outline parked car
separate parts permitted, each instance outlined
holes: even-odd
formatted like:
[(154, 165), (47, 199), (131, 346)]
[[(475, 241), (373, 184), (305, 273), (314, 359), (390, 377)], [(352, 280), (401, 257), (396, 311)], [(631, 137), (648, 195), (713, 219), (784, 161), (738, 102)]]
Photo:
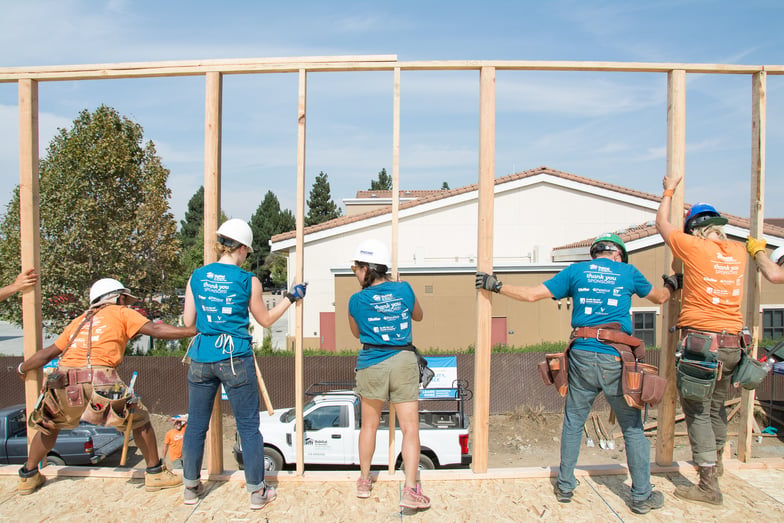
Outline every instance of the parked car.
[[(55, 445), (46, 458), (47, 464), (58, 465), (95, 465), (122, 448), (124, 436), (113, 427), (103, 427), (81, 422), (77, 428), (60, 430)], [(0, 409), (0, 464), (23, 464), (27, 458), (26, 414), (24, 405), (20, 404)]]
[[(304, 431), (304, 461), (306, 465), (320, 465), (359, 466), (358, 442), (361, 420), (360, 398), (348, 388), (317, 393), (310, 392), (314, 387), (333, 384), (315, 384), (305, 393), (313, 398), (303, 407)], [(442, 389), (446, 393), (438, 399), (421, 399), (423, 403), (435, 402), (439, 404), (457, 402), (457, 407), (453, 409), (425, 410), (420, 411), (420, 432), (421, 450), (419, 464), (419, 469), (430, 469), (450, 467), (468, 467), (472, 461), (468, 443), (469, 433), (469, 419), (464, 410), (464, 399), (470, 399), (470, 391), (461, 383), (457, 383), (455, 389)], [(276, 471), (296, 463), (296, 421), (295, 408), (275, 409), (272, 415), (265, 411), (260, 412), (260, 428), (264, 442), (265, 471)], [(388, 464), (389, 418), (386, 410), (382, 415), (372, 462), (372, 466), (384, 466)], [(401, 449), (402, 433), (398, 426), (395, 437), (396, 468), (402, 465)], [(239, 467), (243, 469), (242, 446), (238, 433), (235, 437), (233, 453)]]

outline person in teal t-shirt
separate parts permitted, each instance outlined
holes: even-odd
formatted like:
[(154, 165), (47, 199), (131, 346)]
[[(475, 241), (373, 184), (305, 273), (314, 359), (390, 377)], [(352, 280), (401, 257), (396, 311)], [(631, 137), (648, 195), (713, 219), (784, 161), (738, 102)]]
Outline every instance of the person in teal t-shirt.
[(263, 439), (260, 431), (259, 394), (249, 326), (249, 311), (263, 327), (269, 327), (282, 316), (291, 304), (305, 296), (306, 288), (304, 284), (295, 285), (276, 306), (268, 310), (262, 299), (262, 285), (256, 276), (240, 267), (252, 250), (253, 234), (247, 223), (238, 219), (231, 219), (222, 224), (217, 232), (216, 250), (220, 259), (194, 271), (187, 285), (183, 318), (186, 326), (197, 325), (199, 333), (188, 352), (191, 361), (188, 373), (188, 387), (189, 397), (188, 420), (183, 443), (183, 466), (184, 502), (189, 505), (197, 503), (204, 491), (204, 486), (200, 481), (205, 439), (216, 395), (221, 385), (225, 388), (242, 442), (246, 488), (250, 495), (250, 509), (259, 509), (276, 498), (275, 488), (265, 485), (264, 472)]
[(412, 343), (412, 321), (422, 321), (423, 312), (409, 283), (391, 280), (387, 273), (391, 259), (388, 248), (378, 240), (366, 240), (357, 248), (352, 269), (362, 289), (349, 298), (348, 317), (351, 331), (363, 344), (356, 365), (356, 392), (361, 398), (361, 426), (359, 438), (360, 476), (357, 483), (357, 498), (370, 498), (372, 486), (370, 467), (376, 444), (376, 436), (384, 402), (388, 400), (394, 406), (403, 436), (401, 449), (405, 474), (405, 483), (401, 495), (400, 506), (405, 509), (420, 510), (430, 508), (430, 501), (417, 482), (420, 449), (418, 400), (419, 396), (419, 369)]

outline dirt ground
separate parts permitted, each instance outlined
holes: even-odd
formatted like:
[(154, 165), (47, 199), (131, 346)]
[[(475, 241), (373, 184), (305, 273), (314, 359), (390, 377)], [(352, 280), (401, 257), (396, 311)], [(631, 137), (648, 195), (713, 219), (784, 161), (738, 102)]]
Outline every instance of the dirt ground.
[[(489, 422), (489, 443), (488, 468), (533, 467), (555, 465), (559, 463), (561, 430), (563, 417), (561, 413), (546, 413), (537, 408), (522, 406), (511, 413), (491, 416)], [(614, 439), (614, 449), (609, 439), (602, 446), (602, 439), (595, 431), (591, 418), (586, 425), (588, 435), (593, 441), (593, 446), (589, 445), (585, 435), (582, 442), (579, 461), (580, 465), (624, 464), (626, 460), (623, 439), (620, 435), (620, 427), (609, 423), (609, 411), (596, 412), (611, 438), (613, 433), (618, 436)], [(758, 437), (755, 433), (752, 443), (752, 458), (784, 458), (784, 442), (780, 437), (767, 435)], [(223, 416), (224, 466), (225, 470), (236, 470), (237, 466), (232, 454), (236, 425), (232, 416)], [(674, 428), (676, 433), (673, 455), (673, 461), (690, 461), (691, 451), (688, 439), (685, 435), (686, 429), (685, 422), (679, 420)], [(173, 427), (169, 417), (153, 414), (152, 419), (161, 451), (166, 432)], [(737, 415), (730, 420), (729, 431), (731, 458), (737, 458), (737, 438), (739, 419)], [(127, 460), (131, 466), (141, 461), (141, 455), (132, 443)], [(646, 432), (651, 443), (652, 462), (655, 456), (656, 429)], [(763, 429), (769, 425), (763, 411), (758, 410), (756, 420)], [(120, 456), (117, 452), (105, 465), (116, 466)], [(647, 422), (656, 421), (656, 412), (653, 408), (648, 415)]]
[[(558, 464), (560, 453), (560, 440), (563, 417), (560, 413), (544, 413), (534, 408), (523, 406), (508, 414), (490, 416), (488, 468), (544, 466)], [(598, 415), (610, 439), (615, 433), (614, 450), (609, 440), (605, 440), (607, 448), (602, 448), (602, 438), (597, 435), (591, 417), (586, 424), (587, 436), (583, 437), (578, 464), (586, 465), (625, 463), (624, 443), (619, 425), (609, 423), (609, 411), (591, 413)], [(752, 443), (752, 458), (784, 457), (784, 443), (779, 437), (769, 436), (755, 437)], [(691, 461), (691, 450), (686, 431), (685, 421), (678, 421), (675, 426), (675, 438), (673, 456), (674, 461)], [(737, 436), (739, 428), (739, 416), (734, 416), (730, 421), (728, 432), (732, 458), (737, 458)], [(646, 432), (651, 445), (652, 462), (655, 456), (656, 433), (654, 429)], [(767, 427), (768, 419), (759, 411), (757, 418), (758, 424), (763, 428)], [(650, 410), (646, 422), (656, 422), (656, 410)], [(593, 447), (588, 441), (588, 437), (593, 440)]]

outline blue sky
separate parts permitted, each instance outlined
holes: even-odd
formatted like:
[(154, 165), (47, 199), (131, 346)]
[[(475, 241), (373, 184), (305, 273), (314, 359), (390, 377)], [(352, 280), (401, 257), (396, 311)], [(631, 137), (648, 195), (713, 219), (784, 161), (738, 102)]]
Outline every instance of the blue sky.
[[(713, 2), (696, 0), (656, 1), (399, 1), (394, 3), (331, 1), (170, 1), (4, 0), (0, 29), (0, 67), (84, 64), (143, 61), (349, 55), (396, 55), (401, 60), (565, 60), (776, 65), (784, 64), (784, 3), (779, 1)], [(496, 177), (542, 165), (642, 191), (659, 193), (666, 166), (666, 75), (649, 73), (498, 72), (496, 78)], [(58, 127), (68, 127), (80, 111), (107, 104), (142, 125), (170, 172), (172, 213), (181, 221), (189, 199), (203, 182), (204, 77), (40, 83), (39, 88), (41, 156)], [(248, 219), (270, 189), (287, 209), (295, 208), (297, 128), (297, 74), (224, 76), (223, 90), (222, 207), (229, 216)], [(320, 171), (327, 172), (336, 203), (368, 187), (381, 168), (392, 169), (393, 72), (308, 74), (307, 192)], [(478, 181), (478, 71), (401, 72), (401, 188), (438, 190), (445, 181), (453, 188)], [(748, 75), (689, 75), (687, 79), (686, 201), (710, 201), (721, 211), (749, 216), (751, 79)], [(784, 76), (768, 75), (766, 217), (784, 217)], [(0, 205), (5, 206), (18, 179), (17, 84), (0, 83), (0, 162), (6, 173), (0, 180)]]

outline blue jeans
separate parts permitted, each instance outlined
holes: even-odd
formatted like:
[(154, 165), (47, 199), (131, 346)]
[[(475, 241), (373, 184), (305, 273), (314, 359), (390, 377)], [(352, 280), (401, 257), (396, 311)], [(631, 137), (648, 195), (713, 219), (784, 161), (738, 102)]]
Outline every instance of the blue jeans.
[(653, 490), (650, 481), (650, 444), (644, 434), (641, 411), (628, 406), (623, 396), (621, 377), (622, 369), (620, 358), (613, 355), (573, 349), (569, 351), (568, 388), (566, 399), (561, 441), (561, 458), (557, 484), (562, 491), (571, 492), (577, 487), (574, 472), (578, 460), (583, 434), (583, 429), (595, 398), (600, 392), (604, 392), (606, 399), (614, 412), (623, 433), (628, 466), (632, 481), (631, 495), (634, 501), (646, 500)]
[(186, 487), (195, 487), (199, 484), (204, 452), (205, 439), (213, 409), (215, 396), (222, 383), (225, 389), (233, 411), (238, 431), (242, 440), (244, 469), (247, 491), (252, 493), (262, 488), (264, 484), (263, 438), (260, 432), (259, 401), (259, 393), (253, 356), (233, 357), (233, 371), (230, 359), (209, 363), (191, 362), (187, 377), (189, 397), (188, 420), (183, 441), (183, 482)]

